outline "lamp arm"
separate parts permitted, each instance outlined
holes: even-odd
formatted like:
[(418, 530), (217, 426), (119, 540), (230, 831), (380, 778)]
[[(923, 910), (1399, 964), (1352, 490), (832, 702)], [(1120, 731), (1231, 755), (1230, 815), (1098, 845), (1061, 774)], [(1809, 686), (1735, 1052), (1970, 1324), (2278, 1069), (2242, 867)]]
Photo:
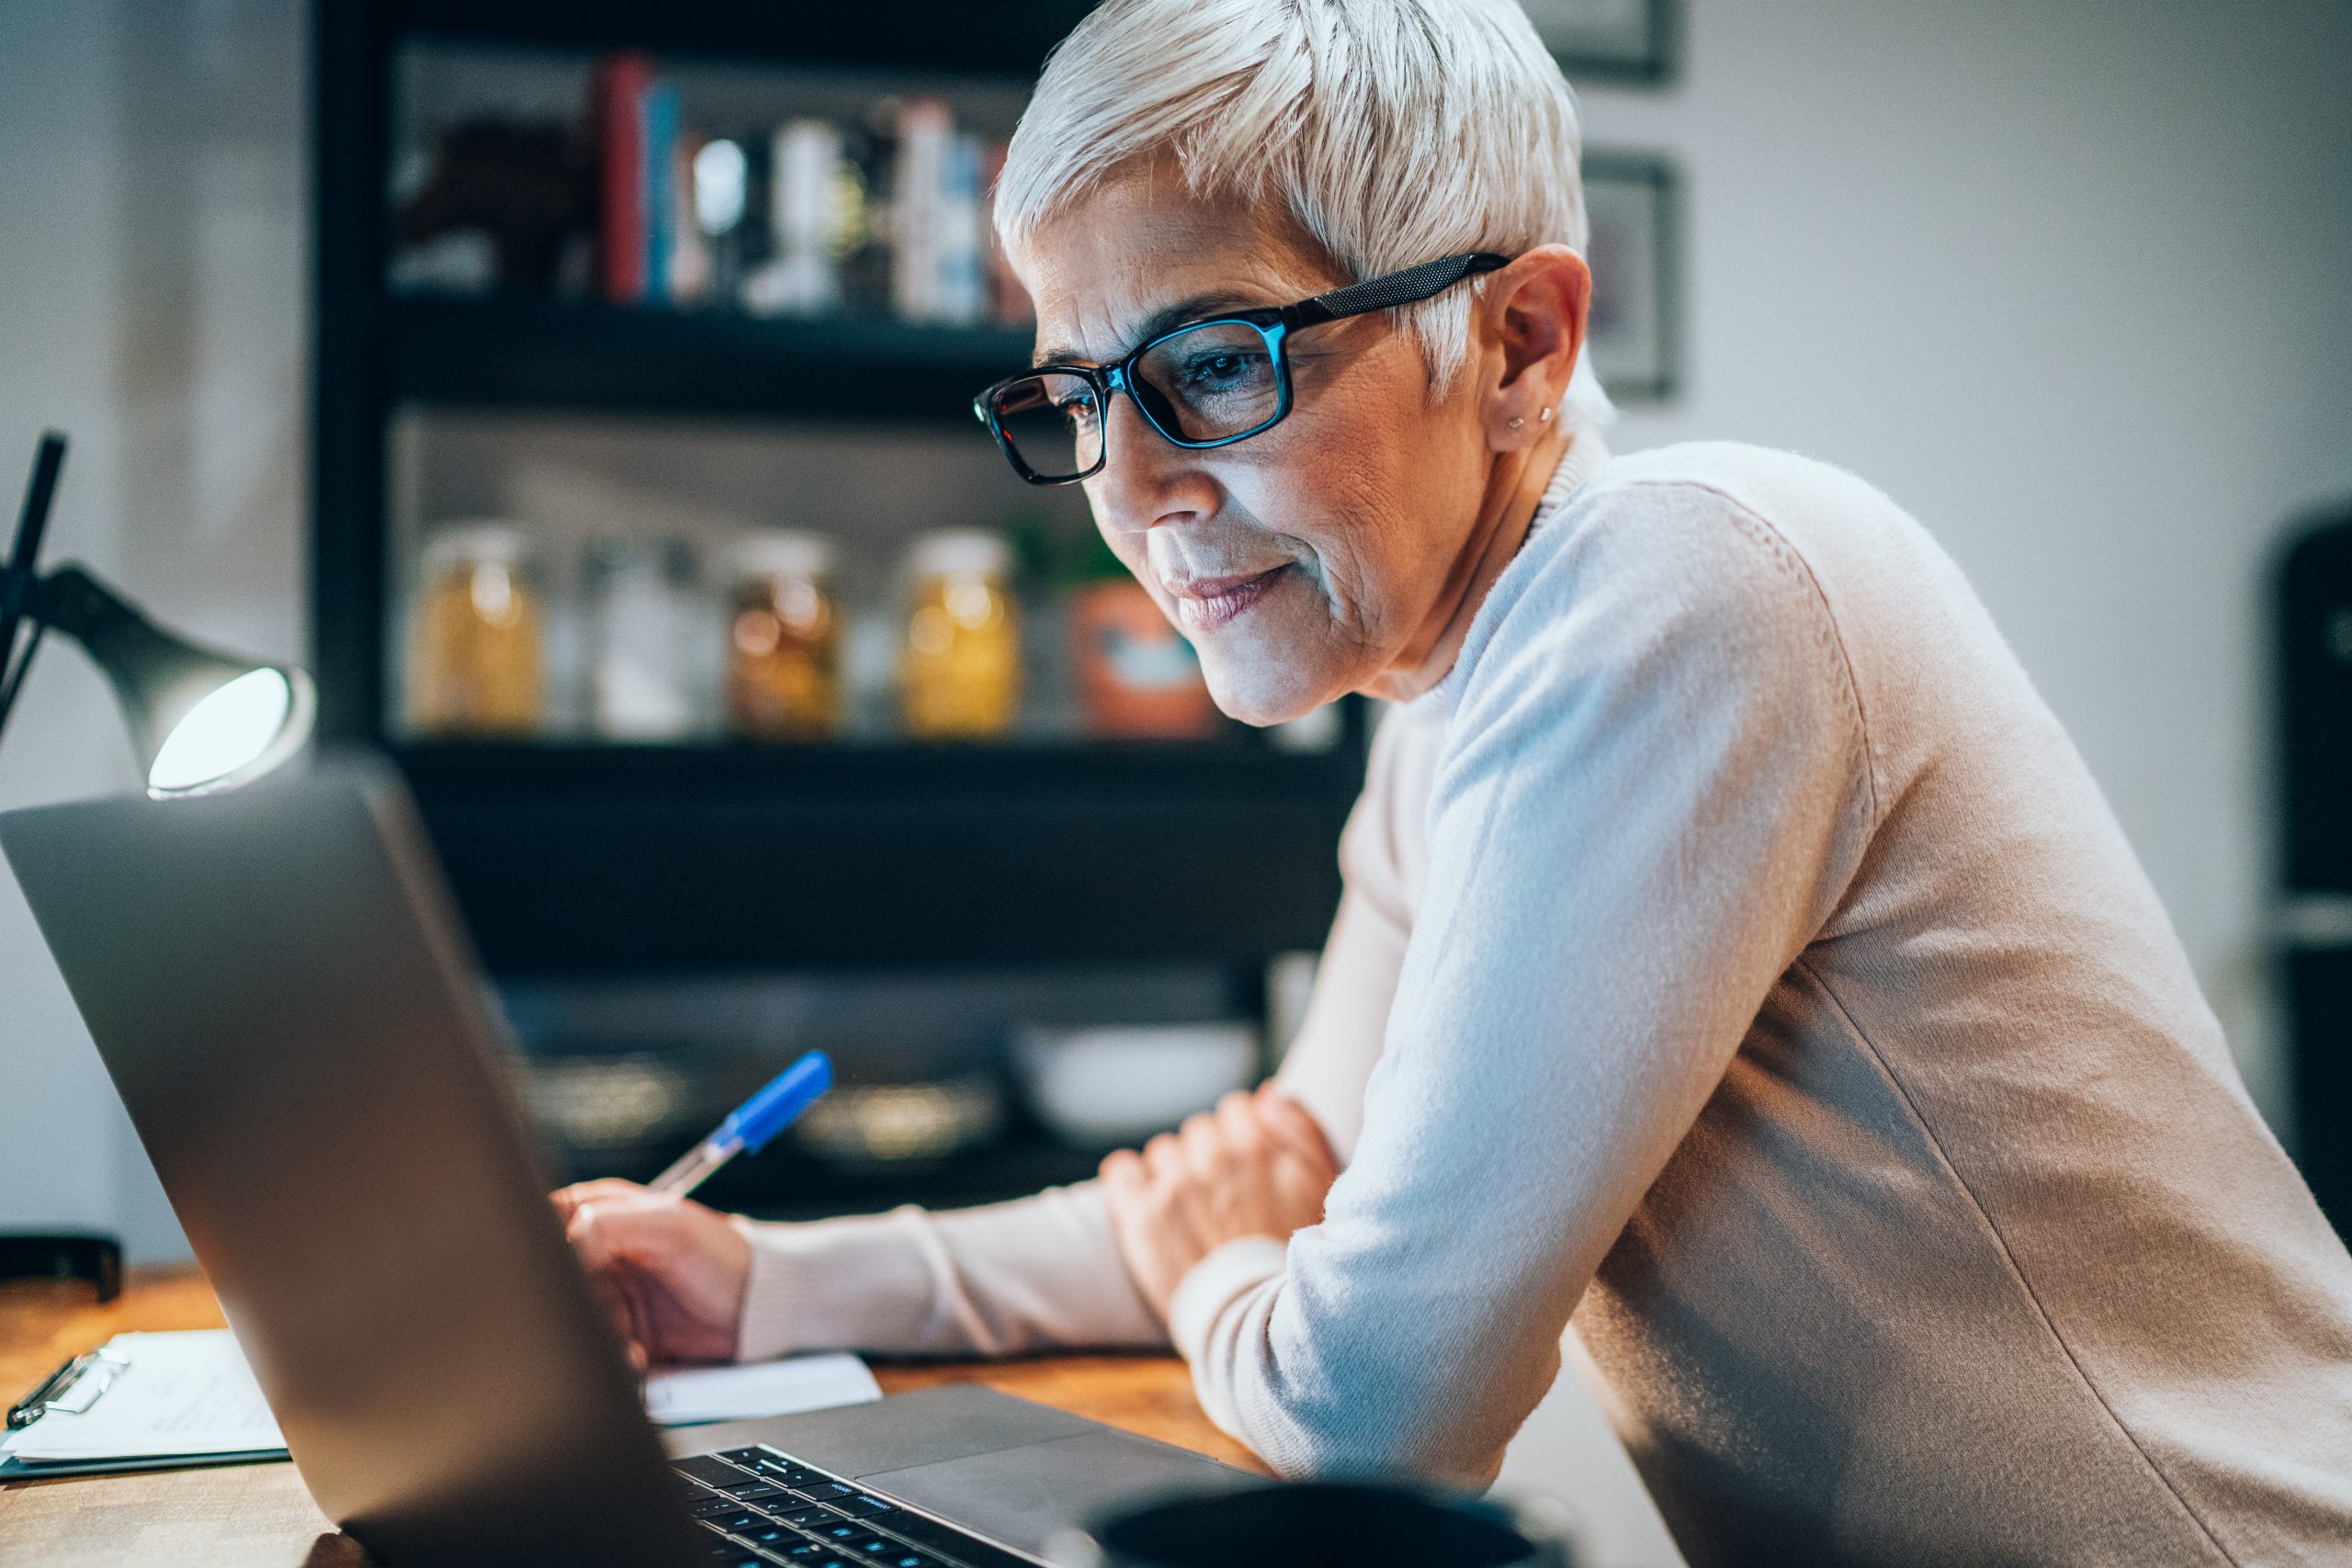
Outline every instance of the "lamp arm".
[(71, 637), (104, 669), (118, 670), (137, 660), (167, 660), (184, 653), (189, 645), (157, 629), (141, 609), (76, 564), (71, 562), (48, 572), (33, 588), (28, 611), (34, 621)]
[(112, 671), (144, 662), (151, 665), (182, 655), (186, 646), (153, 628), (140, 611), (77, 565), (70, 563), (28, 582), (31, 574), (21, 568), (8, 569), (0, 581), (0, 610), (15, 609), (17, 619), (30, 628), (12, 669), (0, 671), (0, 726), (4, 726), (18, 692), (22, 688), (45, 629), (54, 629), (71, 637), (104, 669)]
[[(7, 649), (0, 645), (0, 729), (4, 729), (18, 692), (23, 685), (31, 667), (45, 628), (43, 621), (30, 617), (21, 653), (11, 667), (4, 662)], [(14, 619), (8, 616), (0, 620), (13, 630)]]
[(28, 612), (35, 619), (84, 642), (93, 635), (105, 636), (107, 626), (127, 612), (136, 613), (135, 608), (76, 563), (68, 563), (47, 573), (32, 586), (28, 602)]
[(19, 627), (29, 615), (29, 604), (38, 594), (37, 560), (67, 449), (67, 440), (60, 432), (45, 432), (39, 446), (9, 556), (0, 561), (0, 728), (4, 726), (37, 650), (42, 626), (34, 618), (20, 658), (16, 657)]
[(26, 615), (28, 604), (36, 590), (39, 576), (28, 560), (20, 563), (0, 558), (0, 665), (5, 665), (14, 648), (14, 634)]

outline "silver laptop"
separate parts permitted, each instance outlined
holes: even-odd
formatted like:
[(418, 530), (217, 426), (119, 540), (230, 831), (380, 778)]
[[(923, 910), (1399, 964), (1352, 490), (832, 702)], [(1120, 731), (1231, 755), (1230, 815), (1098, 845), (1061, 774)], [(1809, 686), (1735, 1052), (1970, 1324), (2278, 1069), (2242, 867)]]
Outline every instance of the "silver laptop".
[(403, 789), (379, 764), (340, 761), (214, 796), (170, 801), (115, 799), (0, 814), (3, 849), (315, 1498), (324, 1513), (393, 1568), (782, 1563), (988, 1568), (1036, 1560), (1069, 1527), (1146, 1495), (1250, 1484), (1254, 1477), (1203, 1457), (978, 1387), (948, 1387), (803, 1416), (672, 1432), (665, 1441), (649, 1423), (616, 1335), (560, 1231), (502, 1060), (506, 1051), (432, 852)]

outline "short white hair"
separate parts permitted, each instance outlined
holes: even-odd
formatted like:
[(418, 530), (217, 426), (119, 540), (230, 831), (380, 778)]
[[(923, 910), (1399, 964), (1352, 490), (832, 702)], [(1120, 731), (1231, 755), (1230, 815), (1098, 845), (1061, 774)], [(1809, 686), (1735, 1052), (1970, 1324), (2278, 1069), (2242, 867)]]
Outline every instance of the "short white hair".
[[(1588, 231), (1579, 172), (1580, 126), (1571, 88), (1515, 0), (1107, 0), (1057, 48), (1012, 141), (996, 192), (993, 218), (1004, 244), (1017, 252), (1039, 226), (1136, 162), (1167, 156), (1198, 197), (1277, 202), (1335, 264), (1361, 280), (1460, 252), (1518, 253), (1549, 243), (1586, 252)], [(1473, 292), (1483, 281), (1399, 310), (1400, 321), (1419, 336), (1434, 387), (1449, 387), (1466, 357)], [(1615, 412), (1591, 367), (1589, 345), (1576, 367), (1566, 400), (1589, 423), (1609, 423)]]

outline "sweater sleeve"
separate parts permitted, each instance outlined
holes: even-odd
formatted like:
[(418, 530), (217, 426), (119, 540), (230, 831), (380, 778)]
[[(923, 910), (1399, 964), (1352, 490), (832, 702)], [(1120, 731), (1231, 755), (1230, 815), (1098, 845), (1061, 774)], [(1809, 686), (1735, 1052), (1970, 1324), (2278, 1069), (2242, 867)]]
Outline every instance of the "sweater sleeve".
[(1238, 1242), (1208, 1257), (1181, 1282), (1170, 1319), (1210, 1416), (1285, 1475), (1402, 1472), (1481, 1485), (1492, 1478), (1506, 1443), (1555, 1377), (1566, 1323), (1609, 1247), (1717, 1084), (1772, 986), (1826, 919), (1857, 860), (1873, 812), (1860, 714), (1829, 611), (1804, 564), (1768, 525), (1721, 495), (1694, 485), (1623, 484), (1578, 500), (1498, 581), (1473, 630), (1430, 803), (1428, 876), (1354, 1156), (1329, 1194), (1324, 1223), (1294, 1235), (1286, 1253)]
[[(738, 1340), (738, 1359), (752, 1360), (820, 1348), (891, 1353), (997, 1356), (1056, 1348), (1168, 1346), (1168, 1333), (1135, 1288), (1115, 1244), (1098, 1187), (1091, 1181), (989, 1207), (934, 1213), (909, 1205), (884, 1214), (802, 1223), (734, 1222), (752, 1243), (753, 1260)], [(1379, 1051), (1421, 874), (1423, 814), (1442, 724), (1399, 712), (1375, 736), (1366, 789), (1351, 813), (1340, 850), (1346, 891), (1320, 964), (1306, 1018), (1281, 1072), (1285, 1087), (1323, 1122), (1343, 1159), (1361, 1121), (1363, 1088)]]
[(812, 1349), (842, 1348), (891, 1353), (996, 1357), (1065, 1348), (1165, 1348), (1165, 1329), (1136, 1289), (1116, 1247), (1098, 1186), (1088, 1181), (1005, 1203), (936, 1213), (910, 1205), (886, 1213), (801, 1223), (734, 1222), (752, 1245), (752, 1262), (738, 1342), (738, 1359), (749, 1361)]

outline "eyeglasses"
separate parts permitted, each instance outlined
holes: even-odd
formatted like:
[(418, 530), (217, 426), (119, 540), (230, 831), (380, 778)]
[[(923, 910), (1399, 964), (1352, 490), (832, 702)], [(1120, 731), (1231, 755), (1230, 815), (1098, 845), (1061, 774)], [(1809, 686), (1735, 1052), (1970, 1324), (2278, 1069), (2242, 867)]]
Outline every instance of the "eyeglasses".
[(1180, 448), (1220, 447), (1263, 433), (1291, 412), (1293, 395), (1286, 344), (1290, 333), (1428, 299), (1463, 280), (1506, 266), (1511, 258), (1490, 253), (1467, 253), (1433, 261), (1282, 307), (1238, 310), (1182, 325), (1152, 339), (1111, 367), (1051, 364), (1001, 380), (983, 391), (972, 405), (1017, 473), (1032, 484), (1051, 485), (1080, 481), (1102, 470), (1106, 459), (1104, 431), (1109, 399), (1123, 391), (1154, 430)]

